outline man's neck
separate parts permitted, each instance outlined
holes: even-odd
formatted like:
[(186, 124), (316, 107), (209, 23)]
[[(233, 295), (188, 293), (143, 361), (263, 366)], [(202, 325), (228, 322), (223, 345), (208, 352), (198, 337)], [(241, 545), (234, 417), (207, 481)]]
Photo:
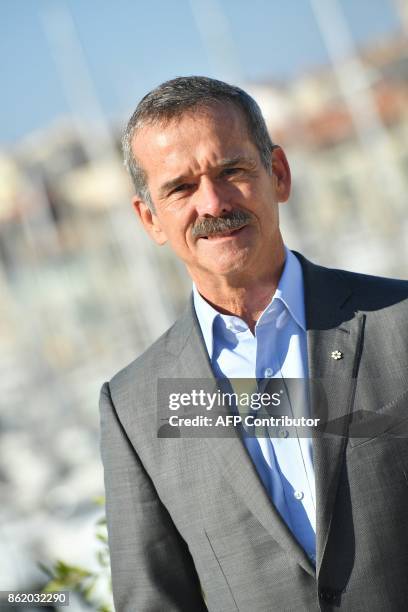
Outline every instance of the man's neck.
[(194, 279), (197, 289), (203, 298), (220, 313), (239, 317), (244, 320), (253, 333), (257, 321), (264, 310), (271, 300), (279, 283), (285, 262), (285, 253), (284, 248), (279, 258), (273, 261), (273, 266), (269, 272), (263, 276), (255, 278), (251, 275), (246, 276), (242, 275), (240, 279), (235, 278), (217, 277)]

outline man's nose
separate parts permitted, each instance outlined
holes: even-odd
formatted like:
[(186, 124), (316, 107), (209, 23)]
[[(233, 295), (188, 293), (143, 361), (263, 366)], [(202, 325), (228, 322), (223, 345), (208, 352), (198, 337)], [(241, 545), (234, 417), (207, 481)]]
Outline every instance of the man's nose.
[(202, 177), (199, 187), (195, 194), (195, 207), (197, 212), (200, 217), (208, 216), (212, 216), (216, 217), (232, 210), (232, 206), (228, 201), (225, 196), (224, 190), (212, 180), (206, 177)]

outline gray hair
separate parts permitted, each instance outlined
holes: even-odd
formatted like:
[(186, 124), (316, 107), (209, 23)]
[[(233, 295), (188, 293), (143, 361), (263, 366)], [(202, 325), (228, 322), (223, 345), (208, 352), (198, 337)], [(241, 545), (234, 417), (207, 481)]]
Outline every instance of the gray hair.
[(139, 103), (129, 121), (123, 135), (122, 142), (125, 166), (132, 177), (136, 193), (150, 208), (154, 213), (154, 205), (148, 188), (146, 173), (133, 154), (131, 144), (136, 131), (147, 125), (164, 124), (195, 108), (207, 109), (218, 103), (229, 103), (240, 109), (245, 118), (249, 135), (259, 152), (261, 161), (267, 172), (271, 175), (271, 152), (274, 147), (268, 132), (266, 124), (259, 107), (255, 100), (247, 93), (239, 87), (230, 85), (224, 82), (206, 77), (196, 76), (174, 78), (163, 83), (148, 93)]

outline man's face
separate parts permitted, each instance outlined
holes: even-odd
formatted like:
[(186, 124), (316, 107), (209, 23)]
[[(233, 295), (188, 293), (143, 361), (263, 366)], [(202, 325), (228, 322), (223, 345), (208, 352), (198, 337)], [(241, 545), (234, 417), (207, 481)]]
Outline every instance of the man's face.
[(219, 275), (232, 278), (241, 275), (259, 274), (268, 265), (274, 252), (281, 244), (279, 228), (278, 202), (288, 199), (290, 187), (290, 172), (283, 152), (280, 148), (274, 149), (271, 162), (273, 173), (269, 174), (261, 163), (259, 152), (248, 136), (245, 120), (240, 111), (228, 104), (189, 113), (162, 126), (147, 126), (138, 132), (133, 141), (133, 152), (145, 171), (152, 200), (155, 206), (155, 213), (151, 212), (145, 204), (135, 197), (134, 204), (145, 228), (157, 243), (162, 244), (168, 241), (175, 252), (185, 263), (193, 279), (197, 281), (203, 275)]

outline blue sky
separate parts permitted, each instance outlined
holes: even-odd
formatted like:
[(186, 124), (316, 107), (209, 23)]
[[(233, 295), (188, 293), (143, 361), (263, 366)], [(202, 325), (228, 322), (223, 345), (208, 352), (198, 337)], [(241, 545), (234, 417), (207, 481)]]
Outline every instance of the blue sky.
[[(2, 0), (0, 10), (0, 49), (2, 84), (0, 123), (0, 146), (6, 147), (34, 129), (41, 128), (57, 117), (71, 113), (45, 31), (44, 23), (57, 6), (65, 6), (74, 21), (77, 35), (81, 43), (98, 100), (109, 118), (125, 118), (143, 94), (160, 82), (178, 75), (203, 74), (231, 81), (265, 79), (278, 80), (290, 78), (327, 61), (325, 48), (315, 21), (309, 0), (216, 0), (224, 30), (211, 25), (212, 14), (208, 11), (213, 0), (200, 0), (207, 8), (207, 43), (191, 8), (201, 4), (195, 0)], [(356, 43), (362, 45), (395, 32), (399, 25), (392, 0), (339, 0)]]

